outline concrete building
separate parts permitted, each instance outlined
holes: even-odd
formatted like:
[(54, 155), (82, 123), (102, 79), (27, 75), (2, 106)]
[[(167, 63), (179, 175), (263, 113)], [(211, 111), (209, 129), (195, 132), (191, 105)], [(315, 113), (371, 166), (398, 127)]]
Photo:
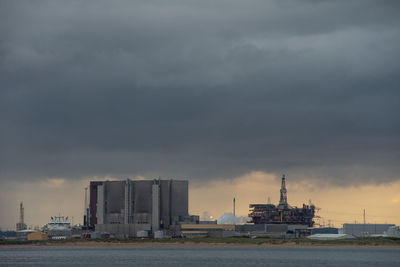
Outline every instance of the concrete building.
[(190, 221), (191, 217), (188, 214), (188, 181), (184, 180), (132, 180), (128, 179), (124, 181), (91, 181), (90, 188), (89, 221), (92, 227), (96, 227), (96, 231), (109, 232), (121, 236), (136, 236), (138, 231), (149, 231), (168, 230), (173, 228), (183, 222)]
[(341, 233), (355, 236), (356, 237), (366, 237), (374, 235), (384, 235), (384, 232), (388, 230), (391, 227), (396, 225), (392, 224), (343, 224), (343, 229), (341, 229)]

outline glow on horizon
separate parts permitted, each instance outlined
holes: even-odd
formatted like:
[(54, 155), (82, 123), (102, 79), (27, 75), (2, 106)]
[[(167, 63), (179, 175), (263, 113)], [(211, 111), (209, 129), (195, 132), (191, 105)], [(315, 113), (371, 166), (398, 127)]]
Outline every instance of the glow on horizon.
[[(317, 214), (322, 217), (321, 223), (333, 225), (340, 228), (343, 223), (363, 222), (362, 212), (366, 209), (366, 223), (391, 223), (400, 225), (400, 215), (394, 212), (400, 209), (400, 181), (377, 185), (348, 186), (346, 187), (321, 185), (313, 181), (303, 180), (297, 182), (291, 179), (291, 173), (287, 177), (288, 201), (291, 206), (300, 206), (304, 203), (308, 203), (310, 199), (320, 210)], [(18, 207), (20, 201), (24, 201), (25, 209), (25, 223), (29, 226), (42, 226), (47, 223), (50, 217), (60, 213), (74, 219), (75, 224), (81, 223), (84, 206), (84, 188), (88, 186), (89, 180), (113, 180), (118, 179), (111, 177), (94, 177), (80, 180), (71, 180), (60, 178), (44, 179), (38, 182), (31, 182), (0, 184), (0, 228), (5, 229), (15, 229), (15, 224), (18, 219)], [(236, 197), (236, 215), (241, 216), (247, 216), (249, 203), (266, 203), (269, 196), (274, 205), (279, 201), (280, 177), (267, 173), (255, 171), (229, 180), (217, 180), (204, 183), (189, 181), (189, 214), (201, 215), (205, 211), (216, 219), (228, 212), (232, 212), (233, 206), (233, 197)], [(140, 180), (146, 178), (141, 176)]]

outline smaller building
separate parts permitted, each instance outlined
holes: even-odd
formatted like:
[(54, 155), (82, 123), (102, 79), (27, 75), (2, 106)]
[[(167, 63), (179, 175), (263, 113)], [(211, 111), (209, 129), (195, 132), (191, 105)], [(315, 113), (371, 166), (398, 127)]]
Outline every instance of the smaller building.
[(31, 233), (36, 232), (36, 231), (28, 229), (26, 230), (16, 231), (16, 240), (27, 240), (27, 236)]
[(27, 240), (34, 241), (44, 240), (48, 240), (48, 235), (42, 232), (32, 232), (27, 235)]
[(389, 227), (387, 231), (384, 234), (389, 237), (393, 237), (400, 238), (400, 227), (398, 226), (392, 226), (390, 227)]
[(256, 236), (260, 237), (281, 238), (293, 238), (306, 236), (310, 235), (310, 228), (306, 225), (299, 225), (277, 224), (247, 224), (243, 225), (236, 225), (235, 231), (242, 236)]
[(181, 227), (181, 234), (185, 237), (207, 237), (205, 236), (214, 237), (227, 237), (234, 236), (235, 234), (235, 225), (233, 224), (182, 224)]
[(217, 224), (217, 220), (212, 220), (214, 221), (199, 221), (199, 224)]
[(312, 235), (317, 234), (338, 234), (339, 232), (338, 228), (328, 227), (324, 227), (320, 228), (315, 228), (311, 229), (311, 233)]
[(97, 232), (102, 233), (102, 234), (107, 233), (118, 238), (127, 238), (138, 237), (137, 233), (140, 231), (144, 231), (148, 232), (151, 231), (151, 224), (97, 224), (95, 228)]
[(240, 233), (247, 234), (245, 233), (261, 235), (262, 234), (268, 234), (266, 233), (273, 234), (278, 234), (279, 236), (286, 233), (289, 229), (287, 224), (246, 224), (242, 225), (237, 225), (235, 226), (235, 230)]
[(356, 237), (366, 237), (374, 235), (384, 235), (384, 233), (391, 227), (396, 225), (393, 224), (343, 224), (343, 226), (342, 233), (345, 234), (352, 235)]

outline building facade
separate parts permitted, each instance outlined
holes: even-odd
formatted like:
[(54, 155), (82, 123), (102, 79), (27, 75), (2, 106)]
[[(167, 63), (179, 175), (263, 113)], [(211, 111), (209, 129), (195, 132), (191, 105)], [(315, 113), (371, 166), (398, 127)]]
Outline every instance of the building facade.
[(188, 180), (162, 180), (158, 179), (152, 180), (132, 180), (128, 179), (123, 181), (94, 181), (90, 182), (90, 187), (89, 222), (92, 227), (98, 225), (98, 228), (104, 228), (104, 225), (132, 225), (136, 225), (134, 229), (146, 229), (150, 228), (152, 232), (162, 229), (168, 229), (174, 225), (178, 225), (189, 218), (188, 213)]

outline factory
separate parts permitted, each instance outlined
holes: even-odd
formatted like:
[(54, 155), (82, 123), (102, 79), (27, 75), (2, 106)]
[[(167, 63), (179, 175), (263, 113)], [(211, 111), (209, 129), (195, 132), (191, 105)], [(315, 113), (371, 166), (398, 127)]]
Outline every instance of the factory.
[[(275, 237), (300, 236), (313, 224), (314, 211), (315, 207), (305, 205), (301, 208), (288, 206), (286, 192), (285, 175), (282, 179), (280, 204), (276, 206), (271, 204), (249, 204), (252, 209), (249, 216), (252, 220), (248, 225), (229, 225), (205, 224), (199, 221), (199, 216), (189, 216), (188, 209), (188, 180), (163, 180), (159, 179), (149, 180), (97, 181), (90, 181), (90, 201), (87, 206), (87, 212), (85, 222), (88, 228), (97, 232), (123, 238), (130, 237), (142, 237), (159, 235), (160, 231), (165, 236), (181, 235), (186, 237), (193, 236), (247, 236), (251, 235)], [(235, 198), (234, 202), (233, 214), (235, 214)]]
[(315, 206), (311, 204), (309, 205), (303, 204), (302, 208), (292, 207), (290, 206), (287, 201), (286, 178), (284, 174), (282, 177), (280, 193), (280, 203), (276, 206), (272, 204), (249, 204), (250, 212), (249, 216), (251, 219), (251, 223), (258, 224), (278, 224), (301, 225), (306, 225), (311, 227), (315, 224), (313, 220), (315, 213)]
[(134, 237), (143, 232), (154, 233), (158, 231), (163, 231), (168, 234), (173, 234), (179, 230), (180, 224), (185, 222), (189, 223), (198, 221), (198, 216), (189, 216), (188, 211), (188, 180), (163, 180), (159, 179), (149, 180), (132, 180), (128, 179), (121, 181), (94, 181), (90, 182), (90, 203), (89, 203), (86, 221), (88, 227), (99, 232), (106, 232), (116, 236), (127, 237)]
[(325, 228), (314, 228), (315, 206), (311, 204), (305, 204), (300, 208), (289, 205), (287, 199), (286, 178), (284, 174), (281, 181), (280, 200), (278, 205), (268, 204), (250, 204), (249, 222), (236, 217), (236, 199), (233, 197), (233, 213), (225, 213), (219, 220), (211, 220), (206, 216), (204, 221), (200, 221), (199, 216), (188, 214), (188, 181), (171, 179), (133, 180), (129, 179), (123, 180), (91, 181), (89, 187), (85, 189), (85, 208), (83, 225), (71, 226), (67, 216), (53, 216), (47, 225), (40, 230), (27, 229), (24, 219), (24, 207), (21, 201), (19, 208), (19, 220), (16, 225), (17, 232), (0, 235), (0, 239), (21, 240), (35, 240), (85, 238), (139, 238), (204, 237), (222, 238), (227, 237), (240, 237), (297, 238), (305, 237), (324, 240), (351, 238), (360, 238), (381, 236), (385, 237), (400, 237), (399, 227), (392, 224), (366, 224), (364, 209), (364, 224), (353, 224), (345, 223), (341, 229), (331, 227)]

